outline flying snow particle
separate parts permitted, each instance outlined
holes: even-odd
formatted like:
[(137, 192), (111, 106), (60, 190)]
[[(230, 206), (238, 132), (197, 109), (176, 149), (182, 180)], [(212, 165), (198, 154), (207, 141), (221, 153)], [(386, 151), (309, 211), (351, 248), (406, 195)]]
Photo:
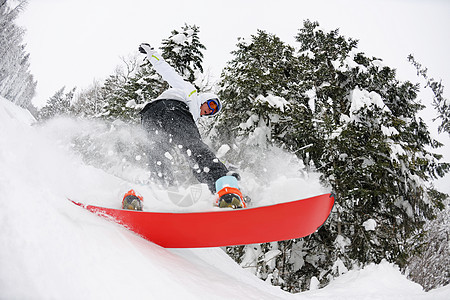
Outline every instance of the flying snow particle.
[(310, 281), (310, 286), (309, 290), (316, 290), (318, 289), (320, 285), (320, 281), (316, 278), (318, 277), (313, 276)]
[(375, 220), (371, 219), (366, 220), (362, 225), (364, 226), (364, 227), (366, 231), (374, 231), (377, 225)]
[(216, 154), (216, 155), (218, 158), (222, 158), (231, 148), (229, 145), (225, 144), (223, 144), (218, 150)]

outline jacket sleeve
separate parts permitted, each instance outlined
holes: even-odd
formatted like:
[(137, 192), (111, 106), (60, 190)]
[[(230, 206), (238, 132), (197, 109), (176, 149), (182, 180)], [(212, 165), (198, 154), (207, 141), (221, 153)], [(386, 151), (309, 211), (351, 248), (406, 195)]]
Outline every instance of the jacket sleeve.
[(186, 97), (190, 97), (193, 94), (197, 92), (195, 87), (190, 83), (184, 80), (164, 59), (158, 52), (154, 50), (147, 51), (147, 57), (150, 62), (154, 68), (172, 88), (175, 88), (183, 90), (187, 93)]

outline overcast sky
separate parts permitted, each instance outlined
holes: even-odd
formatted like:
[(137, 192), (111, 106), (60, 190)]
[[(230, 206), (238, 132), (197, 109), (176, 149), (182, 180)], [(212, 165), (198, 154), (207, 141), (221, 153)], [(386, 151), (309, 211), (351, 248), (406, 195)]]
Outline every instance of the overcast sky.
[[(101, 80), (110, 75), (121, 62), (120, 58), (135, 53), (140, 42), (148, 42), (158, 48), (162, 39), (169, 37), (172, 30), (181, 28), (185, 24), (200, 26), (200, 40), (206, 47), (204, 65), (216, 77), (231, 58), (230, 51), (234, 50), (238, 37), (248, 37), (261, 29), (277, 35), (285, 42), (297, 47), (294, 37), (305, 20), (318, 21), (323, 29), (329, 30), (340, 28), (340, 34), (359, 40), (359, 49), (368, 55), (382, 58), (387, 66), (397, 68), (399, 79), (419, 82), (414, 69), (407, 61), (408, 54), (414, 54), (417, 60), (429, 68), (429, 76), (442, 79), (446, 90), (445, 95), (449, 99), (450, 79), (450, 41), (449, 37), (450, 21), (450, 1), (444, 0), (285, 0), (272, 1), (264, 0), (206, 0), (168, 0), (164, 1), (134, 0), (31, 0), (17, 22), (26, 29), (26, 49), (31, 55), (31, 71), (38, 82), (37, 93), (34, 104), (40, 106), (59, 89), (64, 86), (71, 88), (75, 86), (80, 89), (88, 87), (94, 79)], [(450, 146), (448, 135), (440, 135), (439, 139)], [(450, 161), (449, 148), (442, 150)], [(445, 191), (450, 192), (448, 183)], [(434, 112), (430, 110), (430, 120)]]
[(389, 0), (308, 1), (292, 0), (286, 1), (246, 0), (207, 1), (193, 0), (188, 1), (180, 0), (155, 1), (143, 0), (31, 0), (18, 21), (27, 31), (25, 37), (26, 49), (31, 55), (31, 70), (38, 82), (37, 95), (34, 102), (39, 106), (63, 86), (85, 88), (95, 79), (102, 79), (111, 74), (121, 62), (120, 57), (134, 53), (141, 42), (145, 41), (158, 47), (162, 39), (167, 38), (173, 29), (180, 29), (185, 23), (200, 26), (200, 41), (206, 46), (204, 66), (217, 76), (228, 60), (232, 59), (230, 53), (235, 47), (238, 37), (248, 37), (260, 29), (276, 34), (284, 41), (296, 47), (294, 37), (305, 19), (319, 22), (324, 29), (340, 28), (341, 34), (360, 40), (359, 48), (367, 54), (382, 58), (387, 65), (397, 68), (400, 76), (414, 75), (414, 70), (405, 59), (412, 52), (419, 61), (428, 66), (430, 74), (447, 82), (450, 88), (450, 61), (447, 56), (450, 51), (449, 31), (450, 27), (450, 0)]

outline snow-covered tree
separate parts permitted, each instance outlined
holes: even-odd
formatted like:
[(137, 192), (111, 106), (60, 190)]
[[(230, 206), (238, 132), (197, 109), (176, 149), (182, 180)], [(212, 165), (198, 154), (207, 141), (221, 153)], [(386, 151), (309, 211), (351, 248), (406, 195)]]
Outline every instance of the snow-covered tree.
[(287, 133), (290, 129), (291, 109), (291, 104), (299, 100), (295, 81), (296, 73), (295, 67), (297, 64), (294, 55), (294, 49), (284, 43), (275, 35), (259, 30), (257, 34), (252, 36), (250, 40), (240, 39), (236, 50), (231, 53), (236, 57), (227, 64), (222, 74), (219, 94), (224, 103), (223, 111), (215, 125), (220, 143), (228, 143), (237, 137), (242, 136), (246, 137), (251, 136), (250, 144), (263, 146), (269, 143), (293, 143)]
[[(266, 166), (267, 156), (270, 151), (271, 147), (282, 147), (303, 156), (299, 150), (311, 143), (309, 137), (312, 126), (312, 113), (308, 98), (304, 93), (308, 89), (297, 79), (300, 71), (294, 48), (284, 43), (276, 36), (259, 29), (256, 35), (251, 36), (250, 40), (240, 39), (236, 50), (232, 52), (234, 59), (228, 63), (222, 74), (221, 87), (219, 94), (224, 104), (224, 112), (217, 118), (212, 134), (218, 137), (212, 140), (219, 144), (239, 144), (231, 155), (232, 164), (237, 165), (242, 170), (250, 170), (256, 174), (263, 174)], [(301, 263), (289, 257), (297, 257), (293, 251), (294, 240), (241, 247), (231, 247), (227, 249), (228, 254), (239, 262), (243, 267), (252, 269), (257, 276), (291, 291), (298, 291), (299, 281), (292, 276), (296, 267), (300, 269)], [(299, 131), (305, 135), (298, 135)], [(300, 165), (292, 167), (300, 168)]]
[(25, 108), (29, 106), (34, 95), (37, 84), (30, 73), (29, 68), (30, 64), (29, 59), (29, 55), (24, 51), (25, 46), (22, 43), (24, 33), (23, 29), (19, 27), (15, 24), (15, 20), (28, 2), (24, 0), (20, 0), (16, 6), (12, 8), (10, 4), (5, 0), (0, 0), (0, 95), (20, 106)]
[[(419, 87), (409, 82), (401, 82), (395, 78), (395, 70), (383, 65), (380, 59), (367, 57), (356, 49), (357, 43), (351, 39), (347, 40), (335, 31), (328, 33), (319, 30), (317, 23), (305, 22), (305, 26), (297, 36), (303, 55), (302, 63), (306, 66), (314, 66), (316, 74), (312, 77), (315, 106), (314, 118), (323, 121), (318, 125), (323, 143), (322, 149), (316, 149), (315, 165), (323, 174), (323, 180), (331, 185), (337, 196), (335, 223), (336, 228), (330, 228), (336, 237), (350, 238), (347, 254), (340, 258), (349, 269), (354, 263), (378, 262), (385, 258), (404, 267), (412, 244), (424, 221), (433, 217), (435, 210), (441, 203), (441, 197), (435, 197), (436, 191), (429, 193), (429, 181), (445, 174), (449, 168), (448, 164), (440, 162), (441, 155), (432, 153), (427, 149), (441, 147), (440, 143), (432, 139), (425, 123), (416, 115), (423, 107), (416, 98)], [(367, 229), (367, 221), (377, 224), (376, 228)]]
[(185, 24), (180, 30), (173, 30), (170, 37), (162, 41), (162, 55), (170, 65), (172, 65), (178, 73), (191, 83), (195, 83), (195, 81), (198, 77), (198, 73), (203, 73), (203, 53), (202, 51), (207, 49), (200, 41), (198, 34), (199, 34), (199, 27), (195, 25), (189, 25)]
[(425, 227), (427, 231), (423, 244), (418, 247), (418, 251), (419, 253), (411, 258), (408, 265), (409, 273), (409, 278), (423, 286), (426, 291), (443, 286), (448, 285), (450, 281), (450, 207), (448, 199), (442, 212), (438, 213), (437, 218), (427, 223)]
[(71, 112), (76, 116), (84, 118), (90, 118), (98, 116), (103, 105), (102, 99), (100, 99), (100, 91), (101, 87), (100, 82), (94, 81), (92, 85), (85, 89), (79, 92), (74, 96), (74, 100), (71, 106)]
[[(139, 118), (138, 113), (144, 104), (154, 99), (166, 89), (170, 86), (159, 76), (148, 62), (141, 65), (140, 60), (142, 56), (124, 60), (124, 67), (118, 68), (115, 74), (110, 76), (105, 82), (100, 92), (100, 96), (104, 105), (101, 112), (102, 117), (110, 120), (114, 120), (118, 118), (124, 121), (138, 122)], [(199, 42), (198, 34), (199, 28), (194, 26), (185, 25), (181, 32), (174, 30), (169, 38), (162, 41), (162, 55), (166, 60), (170, 64), (187, 80), (194, 82), (201, 74), (203, 70), (202, 65), (202, 59), (203, 57), (202, 50), (206, 48)]]
[(107, 78), (100, 89), (99, 98), (103, 106), (99, 114), (102, 118), (113, 121), (119, 119), (126, 122), (130, 122), (134, 123), (139, 122), (139, 117), (138, 113), (142, 108), (145, 103), (157, 97), (164, 89), (169, 87), (154, 70), (147, 64), (141, 64), (141, 56), (134, 56), (127, 59), (123, 59), (123, 65), (117, 67), (115, 73)]
[[(217, 119), (216, 128), (223, 141), (232, 140), (235, 134), (243, 140), (282, 146), (299, 156), (305, 164), (322, 173), (322, 179), (336, 194), (336, 206), (329, 221), (317, 233), (298, 241), (278, 242), (276, 249), (284, 253), (276, 257), (274, 265), (268, 266), (262, 257), (275, 247), (262, 246), (258, 266), (267, 271), (258, 273), (290, 291), (299, 291), (307, 288), (313, 276), (323, 284), (352, 268), (387, 259), (404, 267), (414, 245), (418, 244), (424, 222), (433, 217), (444, 196), (433, 188), (428, 182), (447, 173), (450, 165), (440, 162), (441, 156), (430, 151), (442, 144), (432, 139), (425, 124), (417, 114), (423, 107), (417, 99), (418, 85), (397, 80), (395, 70), (385, 66), (381, 60), (357, 51), (357, 41), (340, 36), (338, 30), (327, 32), (320, 30), (318, 23), (306, 21), (296, 37), (300, 45), (298, 55), (293, 55), (291, 49), (277, 38), (260, 31), (249, 43), (241, 42), (233, 53), (235, 57), (227, 66), (223, 74), (221, 96), (225, 103), (224, 114)], [(233, 256), (244, 257), (248, 249), (237, 248)]]
[(440, 119), (441, 123), (439, 126), (439, 130), (440, 132), (444, 131), (450, 134), (450, 103), (448, 99), (444, 98), (443, 94), (444, 88), (442, 81), (436, 81), (435, 79), (428, 76), (428, 69), (424, 67), (418, 62), (415, 59), (413, 55), (409, 55), (408, 60), (416, 67), (418, 76), (422, 76), (426, 81), (426, 87), (429, 87), (432, 91), (434, 96), (432, 104), (436, 110), (438, 114), (436, 119)]
[(114, 121), (114, 120), (119, 119), (123, 121), (136, 121), (138, 118), (137, 113), (134, 108), (136, 104), (139, 104), (141, 99), (136, 92), (137, 90), (133, 84), (139, 66), (138, 61), (138, 57), (134, 57), (129, 59), (122, 59), (124, 63), (122, 66), (118, 66), (115, 71), (115, 74), (108, 76), (100, 90), (100, 98), (103, 105), (100, 114), (100, 116), (106, 119)]
[(38, 120), (47, 120), (52, 118), (56, 116), (72, 115), (71, 105), (73, 100), (76, 88), (74, 88), (66, 93), (65, 92), (65, 87), (60, 88), (53, 96), (48, 99), (46, 105), (39, 110), (38, 115)]

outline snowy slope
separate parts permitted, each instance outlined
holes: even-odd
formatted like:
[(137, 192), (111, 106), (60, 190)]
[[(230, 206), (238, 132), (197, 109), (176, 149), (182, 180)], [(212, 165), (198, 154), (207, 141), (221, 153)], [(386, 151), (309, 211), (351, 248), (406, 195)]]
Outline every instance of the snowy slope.
[[(349, 272), (325, 288), (296, 295), (291, 295), (258, 279), (235, 263), (220, 249), (171, 250), (162, 248), (144, 240), (119, 226), (104, 220), (70, 203), (66, 197), (82, 200), (104, 201), (111, 205), (118, 193), (129, 187), (129, 183), (83, 163), (80, 158), (52, 139), (46, 129), (32, 125), (33, 119), (29, 113), (0, 97), (0, 299), (123, 299), (127, 298), (174, 299), (282, 299), (290, 298), (315, 299), (449, 299), (450, 289), (444, 288), (427, 293), (423, 292), (419, 286), (409, 281), (393, 266), (386, 263), (370, 266), (360, 271)], [(152, 197), (149, 193), (146, 201)]]

